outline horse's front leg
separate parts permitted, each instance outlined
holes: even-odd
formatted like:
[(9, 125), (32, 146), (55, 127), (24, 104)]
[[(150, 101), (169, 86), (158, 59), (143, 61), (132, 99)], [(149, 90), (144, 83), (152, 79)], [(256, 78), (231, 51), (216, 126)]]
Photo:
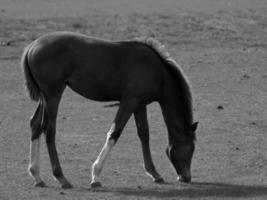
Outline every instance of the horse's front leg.
[(151, 178), (152, 176), (153, 181), (157, 183), (161, 183), (164, 182), (164, 179), (160, 176), (155, 167), (152, 160), (149, 143), (149, 130), (147, 116), (146, 106), (141, 106), (134, 114), (135, 120), (137, 128), (137, 132), (141, 142), (143, 154), (144, 162), (144, 167), (147, 173)]
[(134, 99), (129, 99), (131, 100), (125, 100), (120, 102), (120, 106), (117, 113), (114, 121), (108, 133), (107, 134), (106, 141), (101, 151), (92, 166), (92, 175), (91, 186), (92, 188), (99, 187), (101, 186), (100, 179), (100, 174), (103, 168), (105, 162), (110, 152), (120, 136), (123, 129), (125, 125), (130, 117), (132, 113), (134, 113), (138, 105), (138, 101)]

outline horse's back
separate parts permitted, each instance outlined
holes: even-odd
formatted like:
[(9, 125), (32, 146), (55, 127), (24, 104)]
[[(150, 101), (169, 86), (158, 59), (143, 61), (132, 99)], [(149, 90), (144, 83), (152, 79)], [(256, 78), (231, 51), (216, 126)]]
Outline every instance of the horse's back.
[(150, 96), (156, 96), (155, 93), (158, 93), (162, 77), (162, 64), (160, 60), (153, 50), (145, 45), (136, 42), (126, 41), (115, 41), (117, 42), (90, 37), (80, 34), (65, 32), (55, 32), (57, 33), (48, 34), (37, 39), (33, 44), (30, 54), (30, 60), (32, 73), (37, 79), (39, 85), (43, 85), (53, 87), (60, 85), (67, 85), (80, 94), (90, 99), (103, 101), (118, 100), (127, 93), (134, 96), (136, 95)]

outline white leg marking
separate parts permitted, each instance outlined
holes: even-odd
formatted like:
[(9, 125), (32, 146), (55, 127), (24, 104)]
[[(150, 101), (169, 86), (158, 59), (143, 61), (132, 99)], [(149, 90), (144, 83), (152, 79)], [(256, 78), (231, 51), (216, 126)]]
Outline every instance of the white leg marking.
[(32, 141), (31, 140), (30, 147), (30, 158), (29, 167), (28, 169), (30, 174), (34, 179), (36, 183), (38, 183), (42, 182), (41, 178), (40, 177), (40, 163), (39, 165), (40, 159), (40, 136), (39, 138)]
[(115, 127), (115, 124), (113, 123), (110, 130), (107, 135), (106, 141), (102, 149), (94, 163), (93, 162), (92, 169), (92, 178), (91, 183), (94, 183), (99, 181), (99, 177), (102, 170), (105, 162), (114, 145), (115, 145), (115, 141), (114, 140), (110, 140), (110, 134), (114, 131)]

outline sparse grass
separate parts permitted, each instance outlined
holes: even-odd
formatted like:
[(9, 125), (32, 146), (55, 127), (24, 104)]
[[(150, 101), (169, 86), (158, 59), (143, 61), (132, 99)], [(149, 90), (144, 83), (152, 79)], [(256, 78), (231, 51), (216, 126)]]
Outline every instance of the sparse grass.
[[(267, 62), (266, 33), (266, 13), (259, 10), (249, 10), (236, 12), (221, 11), (214, 14), (202, 14), (190, 11), (186, 15), (178, 14), (136, 14), (126, 15), (94, 14), (81, 18), (48, 19), (8, 20), (0, 20), (0, 103), (0, 199), (80, 199), (193, 199), (222, 199), (227, 198), (266, 199), (266, 177), (264, 156), (267, 151), (266, 136), (267, 128), (265, 124), (267, 120), (266, 107), (267, 76), (266, 71)], [(33, 188), (33, 183), (27, 172), (30, 131), (29, 126), (29, 118), (36, 106), (23, 92), (23, 79), (19, 66), (19, 59), (24, 46), (42, 34), (58, 30), (67, 30), (110, 39), (126, 39), (153, 34), (164, 44), (171, 54), (182, 66), (192, 83), (194, 94), (194, 103), (195, 119), (201, 122), (197, 135), (197, 146), (192, 165), (194, 185), (179, 184), (175, 182), (175, 174), (163, 152), (167, 143), (167, 136), (160, 110), (156, 104), (149, 105), (149, 115), (152, 153), (157, 169), (169, 183), (164, 185), (155, 185), (144, 173), (141, 154), (140, 143), (137, 138), (134, 123), (130, 121), (107, 163), (103, 173), (103, 183), (105, 187), (97, 191), (89, 190), (90, 167), (105, 140), (105, 134), (115, 114), (115, 109), (103, 108), (103, 104), (86, 100), (69, 90), (64, 93), (59, 113), (57, 142), (64, 173), (75, 186), (73, 190), (62, 191), (57, 183), (52, 181), (50, 165), (45, 145), (42, 143), (42, 174), (49, 187), (42, 189)]]

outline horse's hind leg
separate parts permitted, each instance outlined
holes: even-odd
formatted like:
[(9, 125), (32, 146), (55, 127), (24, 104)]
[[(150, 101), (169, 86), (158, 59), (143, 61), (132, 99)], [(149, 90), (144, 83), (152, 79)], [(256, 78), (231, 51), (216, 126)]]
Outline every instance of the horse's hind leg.
[(41, 126), (43, 115), (43, 105), (41, 101), (40, 101), (38, 106), (34, 114), (31, 118), (30, 123), (32, 133), (30, 145), (30, 157), (29, 168), (28, 168), (30, 175), (34, 178), (36, 186), (43, 187), (45, 186), (44, 182), (41, 180), (40, 175), (40, 161), (39, 157), (40, 153), (40, 136), (42, 132), (42, 128)]
[(58, 157), (58, 153), (57, 152), (55, 143), (56, 127), (56, 121), (58, 109), (59, 104), (61, 97), (63, 91), (59, 93), (51, 95), (53, 97), (47, 98), (45, 98), (45, 104), (44, 125), (44, 131), (46, 135), (46, 142), (50, 159), (52, 170), (54, 176), (61, 184), (62, 188), (72, 188), (72, 186), (67, 180), (63, 174)]
[(158, 172), (157, 172), (152, 160), (149, 143), (149, 130), (147, 118), (147, 113), (146, 108), (145, 106), (141, 106), (134, 114), (136, 124), (137, 128), (137, 132), (141, 142), (143, 154), (144, 162), (144, 167), (148, 175), (152, 177), (153, 181), (157, 183), (161, 183), (164, 182), (163, 178), (160, 176)]

